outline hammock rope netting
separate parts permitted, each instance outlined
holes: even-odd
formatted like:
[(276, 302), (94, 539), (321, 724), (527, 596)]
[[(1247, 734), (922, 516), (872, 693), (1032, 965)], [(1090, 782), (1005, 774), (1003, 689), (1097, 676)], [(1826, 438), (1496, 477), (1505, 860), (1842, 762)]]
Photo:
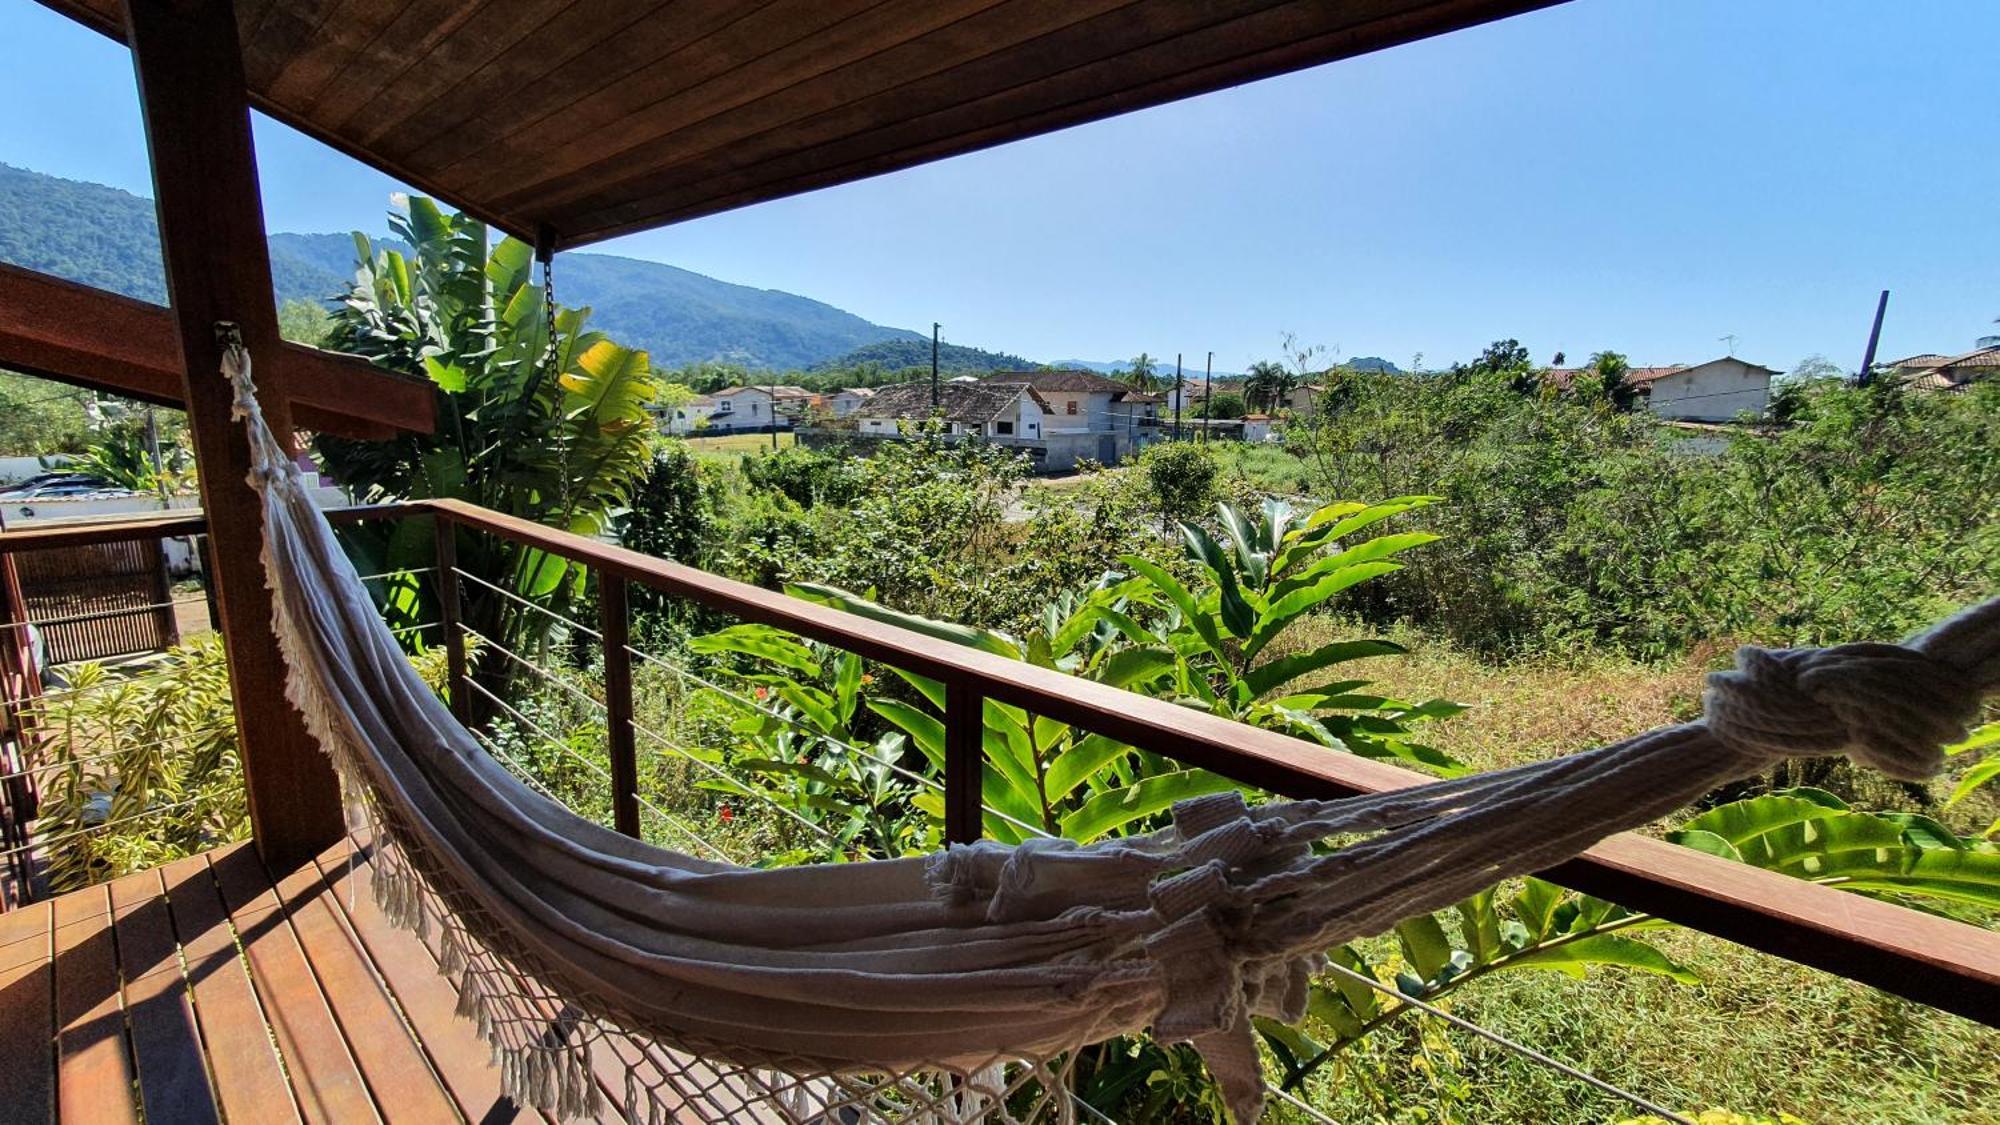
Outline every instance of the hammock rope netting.
[(1057, 839), (959, 845), (925, 858), (756, 870), (679, 854), (614, 832), (533, 791), (482, 747), (414, 671), (257, 406), (248, 354), (231, 345), (223, 365), (254, 452), (251, 482), (264, 499), (264, 557), (288, 691), (364, 816), (374, 894), (390, 920), (434, 937), (461, 1014), (477, 1023), (511, 1096), (565, 1120), (598, 1116), (614, 1105), (632, 1120), (961, 1123), (1073, 1119), (1065, 1079), (1080, 1049), (1137, 1032), (1198, 1048), (1237, 1122), (1256, 1120), (1265, 1098), (1251, 1016), (1298, 1022), (1325, 951), (1573, 857), (1606, 835), (1646, 824), (1725, 782), (1762, 773), (1784, 757), (1844, 753), (1899, 780), (1932, 776), (2000, 680), (2000, 598), (1980, 605), (1907, 642), (1801, 650), (1743, 649), (1735, 670), (1711, 676), (1703, 719), (1557, 759), (1370, 796), (1250, 805), (1236, 792), (1188, 800), (1159, 832), (1083, 846)]

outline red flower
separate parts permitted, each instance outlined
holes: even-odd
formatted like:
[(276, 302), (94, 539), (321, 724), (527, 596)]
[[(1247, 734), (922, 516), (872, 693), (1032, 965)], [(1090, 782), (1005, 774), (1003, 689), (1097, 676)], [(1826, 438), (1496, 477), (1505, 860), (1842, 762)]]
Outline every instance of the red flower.
[(723, 824), (730, 824), (733, 820), (733, 810), (726, 804), (719, 807), (718, 814), (718, 820)]

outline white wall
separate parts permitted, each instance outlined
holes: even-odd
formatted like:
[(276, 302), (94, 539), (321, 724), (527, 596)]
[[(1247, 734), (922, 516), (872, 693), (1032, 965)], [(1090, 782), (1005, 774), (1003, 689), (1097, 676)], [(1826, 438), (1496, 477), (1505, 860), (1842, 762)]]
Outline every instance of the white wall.
[(1648, 397), (1649, 410), (1664, 418), (1706, 421), (1730, 421), (1745, 412), (1761, 416), (1769, 407), (1769, 372), (1738, 359), (1726, 357), (1651, 381)]
[(14, 484), (62, 467), (69, 459), (65, 454), (49, 455), (50, 466), (43, 466), (41, 456), (0, 457), (0, 484)]
[[(1044, 433), (1083, 432), (1089, 430), (1105, 430), (1113, 423), (1108, 416), (1111, 403), (1111, 394), (1103, 392), (1039, 392), (1052, 408), (1043, 425)], [(1074, 404), (1075, 413), (1070, 413), (1071, 404)]]

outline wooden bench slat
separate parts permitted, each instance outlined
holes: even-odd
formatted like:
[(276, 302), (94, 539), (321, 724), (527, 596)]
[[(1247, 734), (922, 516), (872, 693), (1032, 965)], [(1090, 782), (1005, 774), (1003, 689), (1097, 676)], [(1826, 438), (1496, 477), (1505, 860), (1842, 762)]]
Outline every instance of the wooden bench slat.
[(0, 914), (0, 1044), (0, 1112), (16, 1115), (20, 1121), (48, 1121), (54, 1111), (54, 1016), (51, 950), (53, 909), (46, 900)]
[(162, 872), (164, 890), (183, 955), (196, 1018), (224, 1116), (233, 1121), (299, 1121), (294, 1098), (271, 1039), (261, 1003), (239, 953), (206, 855), (197, 863), (174, 865)]
[(348, 863), (351, 844), (345, 841), (321, 856), (317, 865), (328, 887), (330, 897), (364, 947), (405, 1014), (462, 1113), (471, 1121), (506, 1121), (529, 1125), (547, 1121), (531, 1107), (518, 1106), (502, 1093), (498, 1068), (491, 1066), (489, 1053), (470, 1022), (455, 1016), (456, 990), (438, 972), (435, 954), (413, 933), (391, 924), (374, 904), (370, 869), (366, 862)]
[[(109, 886), (127, 1022), (138, 1076), (140, 1098), (148, 1120), (201, 1125), (219, 1120), (165, 894), (164, 871), (154, 868), (115, 881)], [(177, 872), (205, 868), (206, 859), (197, 855), (170, 865)]]
[(125, 1032), (108, 889), (100, 885), (54, 899), (55, 990), (58, 1028), (58, 1115), (65, 1125), (137, 1123), (140, 1118), (132, 1095), (133, 1079)]
[(370, 1089), (385, 1117), (414, 1121), (449, 1121), (457, 1118), (457, 1108), (382, 988), (372, 965), (326, 901), (326, 887), (316, 866), (309, 864), (276, 881), (277, 894), (284, 903), (299, 942)]
[(328, 1007), (260, 860), (252, 849), (213, 854), (211, 868), (247, 960), (273, 1034), (286, 1064), (299, 1110), (307, 1121), (345, 1125), (380, 1120), (374, 1103), (345, 1040)]

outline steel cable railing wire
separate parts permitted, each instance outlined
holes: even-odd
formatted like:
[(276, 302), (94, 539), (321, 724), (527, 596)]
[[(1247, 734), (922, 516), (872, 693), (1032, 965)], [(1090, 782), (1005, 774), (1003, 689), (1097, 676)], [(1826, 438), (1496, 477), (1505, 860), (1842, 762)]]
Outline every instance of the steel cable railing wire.
[[(933, 780), (852, 744), (811, 729), (790, 716), (764, 706), (707, 679), (685, 667), (628, 645), (627, 652), (644, 662), (660, 668), (737, 701), (819, 740), (827, 746), (881, 765), (930, 788), (943, 792), (945, 787)], [(494, 592), (512, 602), (601, 641), (603, 637), (601, 632), (469, 573), (462, 568), (453, 567), (454, 573)], [(1032, 835), (1045, 838), (1052, 835), (1045, 830), (1022, 821), (990, 806), (982, 804), (982, 810), (998, 819)], [(481, 638), (492, 644), (490, 638)]]
[[(684, 758), (732, 786), (732, 790), (759, 800), (773, 810), (790, 818), (831, 842), (838, 839), (833, 833), (740, 781), (718, 767), (634, 720), (631, 725), (635, 733), (644, 735), (656, 743)], [(467, 626), (461, 624), (460, 629), (468, 635), (477, 638), (483, 646), (498, 651), (546, 682), (555, 686), (573, 698), (609, 717), (610, 709), (606, 704), (532, 661)], [(643, 795), (635, 792), (632, 796), (642, 804), (647, 803)]]
[(6, 858), (38, 849), (45, 849), (60, 843), (138, 821), (153, 818), (168, 813), (189, 808), (204, 803), (200, 797), (146, 809), (141, 812), (110, 820), (54, 836), (32, 839), (28, 843), (0, 852), (0, 858)]
[(602, 641), (602, 632), (578, 622), (564, 615), (532, 601), (457, 567), (453, 567), (454, 574), (492, 591), (504, 598), (530, 610), (540, 613), (570, 628)]
[[(609, 772), (580, 754), (572, 747), (477, 683), (469, 681), (469, 686), (504, 711), (517, 722), (583, 767), (612, 784)], [(640, 806), (651, 811), (674, 827), (690, 841), (719, 860), (739, 865), (743, 862), (730, 856), (678, 818), (639, 797)], [(526, 776), (533, 776), (518, 759), (499, 751), (487, 737), (480, 740), (518, 772)], [(538, 783), (538, 787), (553, 800), (566, 804), (543, 783)]]
[[(940, 793), (945, 791), (944, 785), (935, 779), (918, 773), (858, 745), (834, 738), (803, 724), (795, 718), (718, 684), (676, 663), (628, 646), (627, 651), (644, 662), (675, 674), (817, 739), (824, 745), (882, 766)], [(1052, 835), (1041, 828), (1022, 821), (983, 803), (981, 809), (1000, 820), (1035, 836), (1047, 838)]]

